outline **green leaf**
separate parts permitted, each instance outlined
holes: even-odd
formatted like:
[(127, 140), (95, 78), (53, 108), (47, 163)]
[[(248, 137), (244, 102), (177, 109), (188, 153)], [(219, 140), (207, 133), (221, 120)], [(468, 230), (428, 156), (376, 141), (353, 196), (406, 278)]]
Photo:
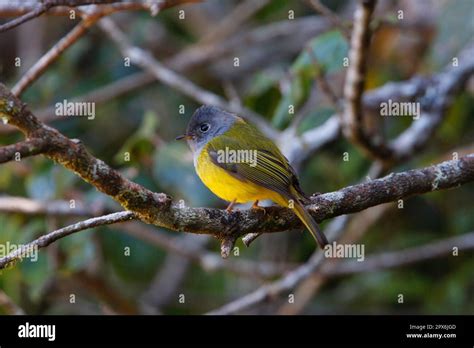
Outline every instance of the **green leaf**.
[(266, 92), (273, 87), (278, 84), (282, 77), (285, 72), (281, 69), (274, 69), (270, 71), (265, 71), (257, 73), (253, 76), (252, 81), (250, 84), (250, 87), (246, 95), (250, 97), (253, 96), (259, 96)]
[(135, 133), (130, 136), (117, 153), (114, 159), (117, 163), (122, 163), (124, 158), (124, 153), (129, 152), (131, 155), (131, 159), (138, 158), (144, 153), (149, 154), (153, 152), (154, 147), (153, 142), (153, 138), (155, 137), (157, 128), (159, 124), (159, 117), (152, 111), (146, 111), (140, 126), (135, 132)]
[(283, 95), (275, 110), (272, 120), (275, 127), (281, 128), (285, 126), (292, 116), (289, 111), (289, 106), (292, 105), (295, 113), (297, 109), (308, 96), (312, 85), (317, 75), (322, 73), (327, 74), (334, 73), (343, 69), (343, 59), (348, 55), (348, 45), (345, 39), (339, 31), (330, 31), (319, 36), (309, 41), (307, 47), (297, 58), (290, 68), (292, 79), (291, 85), (287, 92)]
[(309, 73), (313, 76), (317, 73), (315, 65), (327, 74), (336, 72), (342, 70), (343, 66), (343, 60), (348, 54), (348, 43), (339, 31), (329, 31), (309, 41), (307, 47), (310, 52), (306, 50), (301, 53), (291, 67), (292, 73)]

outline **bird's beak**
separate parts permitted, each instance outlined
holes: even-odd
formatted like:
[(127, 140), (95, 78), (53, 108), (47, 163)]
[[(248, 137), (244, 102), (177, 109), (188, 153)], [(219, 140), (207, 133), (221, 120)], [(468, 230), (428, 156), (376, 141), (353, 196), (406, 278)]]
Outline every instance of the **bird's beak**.
[(188, 140), (193, 138), (193, 135), (185, 134), (178, 136), (174, 139), (176, 140), (180, 140), (184, 139)]

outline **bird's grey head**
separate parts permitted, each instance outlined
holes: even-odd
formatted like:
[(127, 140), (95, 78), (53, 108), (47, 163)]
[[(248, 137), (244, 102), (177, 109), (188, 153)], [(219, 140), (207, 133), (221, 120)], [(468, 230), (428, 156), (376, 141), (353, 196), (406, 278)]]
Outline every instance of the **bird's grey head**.
[(195, 111), (188, 124), (186, 134), (177, 138), (177, 139), (181, 139), (185, 138), (193, 152), (194, 152), (200, 149), (209, 141), (215, 137), (223, 134), (240, 118), (215, 106), (201, 106)]

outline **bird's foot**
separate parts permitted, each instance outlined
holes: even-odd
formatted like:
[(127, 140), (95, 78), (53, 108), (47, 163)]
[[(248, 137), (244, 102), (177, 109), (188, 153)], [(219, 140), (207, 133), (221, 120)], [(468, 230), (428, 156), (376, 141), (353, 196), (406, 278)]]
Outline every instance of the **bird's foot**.
[(251, 209), (261, 211), (263, 211), (264, 214), (266, 214), (266, 211), (265, 207), (262, 207), (258, 205), (259, 201), (260, 200), (256, 200), (251, 207)]
[(236, 202), (236, 199), (234, 199), (234, 200), (230, 202), (230, 203), (225, 210), (229, 213), (231, 213), (233, 210), (233, 208)]

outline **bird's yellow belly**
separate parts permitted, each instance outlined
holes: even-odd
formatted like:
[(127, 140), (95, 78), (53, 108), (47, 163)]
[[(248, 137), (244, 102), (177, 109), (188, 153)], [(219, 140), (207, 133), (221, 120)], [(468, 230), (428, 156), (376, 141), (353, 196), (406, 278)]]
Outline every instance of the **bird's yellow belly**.
[(242, 181), (236, 178), (220, 167), (214, 164), (209, 157), (206, 150), (204, 149), (199, 156), (196, 162), (196, 172), (204, 184), (216, 195), (222, 199), (228, 201), (232, 201), (235, 199), (237, 203), (245, 203), (251, 201), (269, 199), (276, 201), (278, 195), (273, 191), (272, 191), (248, 181)]

